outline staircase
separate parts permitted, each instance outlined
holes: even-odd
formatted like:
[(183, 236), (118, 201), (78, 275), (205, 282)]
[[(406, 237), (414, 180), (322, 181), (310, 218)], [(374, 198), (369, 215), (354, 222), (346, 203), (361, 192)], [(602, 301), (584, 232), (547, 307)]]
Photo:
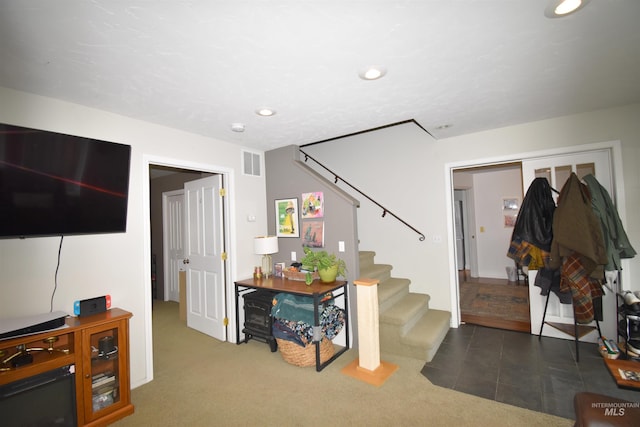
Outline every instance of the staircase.
[(359, 251), (360, 272), (359, 277), (378, 280), (380, 347), (381, 352), (411, 357), (429, 362), (433, 358), (450, 327), (450, 312), (429, 308), (430, 295), (409, 292), (410, 280), (391, 277), (392, 265), (374, 263), (375, 251)]

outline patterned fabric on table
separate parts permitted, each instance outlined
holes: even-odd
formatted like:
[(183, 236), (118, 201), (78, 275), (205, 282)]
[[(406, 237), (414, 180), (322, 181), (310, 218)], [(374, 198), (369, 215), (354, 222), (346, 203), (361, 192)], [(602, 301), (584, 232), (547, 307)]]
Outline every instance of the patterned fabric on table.
[[(294, 342), (304, 347), (313, 341), (313, 326), (307, 322), (277, 318), (274, 318), (272, 332), (275, 338), (283, 339)], [(331, 340), (339, 334), (344, 326), (345, 322), (345, 314), (344, 310), (335, 305), (329, 305), (324, 308), (319, 317), (319, 321), (323, 336)]]

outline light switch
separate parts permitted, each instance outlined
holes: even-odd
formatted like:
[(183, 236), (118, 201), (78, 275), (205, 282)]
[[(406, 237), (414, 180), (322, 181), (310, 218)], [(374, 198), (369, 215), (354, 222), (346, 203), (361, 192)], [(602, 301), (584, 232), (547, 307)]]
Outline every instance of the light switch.
[(291, 254), (291, 261), (295, 261), (297, 260), (297, 256), (295, 251), (292, 251)]
[(345, 252), (345, 242), (343, 241), (339, 241), (338, 250), (340, 252)]

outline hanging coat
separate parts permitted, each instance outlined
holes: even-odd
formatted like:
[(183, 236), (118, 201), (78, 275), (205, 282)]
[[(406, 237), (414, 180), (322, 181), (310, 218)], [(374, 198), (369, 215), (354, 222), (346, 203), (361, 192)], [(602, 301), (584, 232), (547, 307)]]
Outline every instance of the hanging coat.
[(553, 199), (550, 186), (546, 178), (535, 178), (532, 182), (528, 189), (518, 214), (512, 235), (512, 240), (519, 240), (527, 242), (549, 253), (553, 236), (552, 231), (553, 216), (555, 208), (555, 203)]
[(507, 256), (520, 265), (526, 266), (531, 270), (538, 270), (533, 284), (541, 289), (540, 294), (546, 296), (550, 292), (554, 292), (563, 304), (572, 304), (571, 292), (560, 292), (560, 274), (558, 269), (548, 269), (550, 248), (553, 237), (553, 232), (552, 228), (554, 212), (556, 207), (552, 193), (552, 189), (547, 179), (539, 177), (534, 179), (527, 190), (515, 223)]
[(561, 277), (560, 288), (563, 292), (569, 290), (572, 295), (576, 323), (590, 323), (594, 318), (594, 312), (593, 299), (603, 296), (601, 281), (604, 277), (604, 266), (607, 262), (606, 254), (601, 227), (598, 219), (591, 208), (591, 197), (587, 186), (582, 184), (575, 173), (572, 173), (560, 192), (553, 220), (553, 237), (550, 262), (553, 268), (561, 268)]
[(571, 255), (575, 252), (579, 254), (587, 274), (600, 279), (604, 278), (604, 265), (608, 263), (601, 225), (591, 206), (591, 197), (587, 186), (581, 183), (576, 174), (573, 172), (563, 187), (559, 196), (553, 220), (553, 239), (551, 247), (551, 268), (560, 268), (564, 257)]
[(528, 189), (517, 216), (512, 234), (507, 256), (520, 265), (527, 266), (532, 270), (541, 268), (548, 256), (552, 240), (552, 223), (555, 206), (548, 181), (544, 178), (535, 178)]
[(612, 271), (621, 270), (620, 261), (621, 258), (633, 258), (637, 253), (631, 245), (618, 214), (617, 210), (613, 203), (608, 191), (601, 185), (593, 175), (589, 174), (583, 178), (591, 194), (592, 208), (601, 225), (605, 248), (608, 261), (605, 267), (605, 271)]

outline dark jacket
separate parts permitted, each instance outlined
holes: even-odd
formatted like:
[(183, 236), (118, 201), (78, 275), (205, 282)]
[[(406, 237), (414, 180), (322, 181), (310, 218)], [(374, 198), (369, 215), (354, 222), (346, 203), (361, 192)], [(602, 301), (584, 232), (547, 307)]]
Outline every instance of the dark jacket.
[(550, 186), (546, 178), (535, 178), (528, 189), (518, 214), (512, 235), (512, 241), (522, 241), (527, 242), (541, 249), (546, 252), (550, 251), (551, 244), (553, 237), (552, 228), (555, 205), (552, 195)]

